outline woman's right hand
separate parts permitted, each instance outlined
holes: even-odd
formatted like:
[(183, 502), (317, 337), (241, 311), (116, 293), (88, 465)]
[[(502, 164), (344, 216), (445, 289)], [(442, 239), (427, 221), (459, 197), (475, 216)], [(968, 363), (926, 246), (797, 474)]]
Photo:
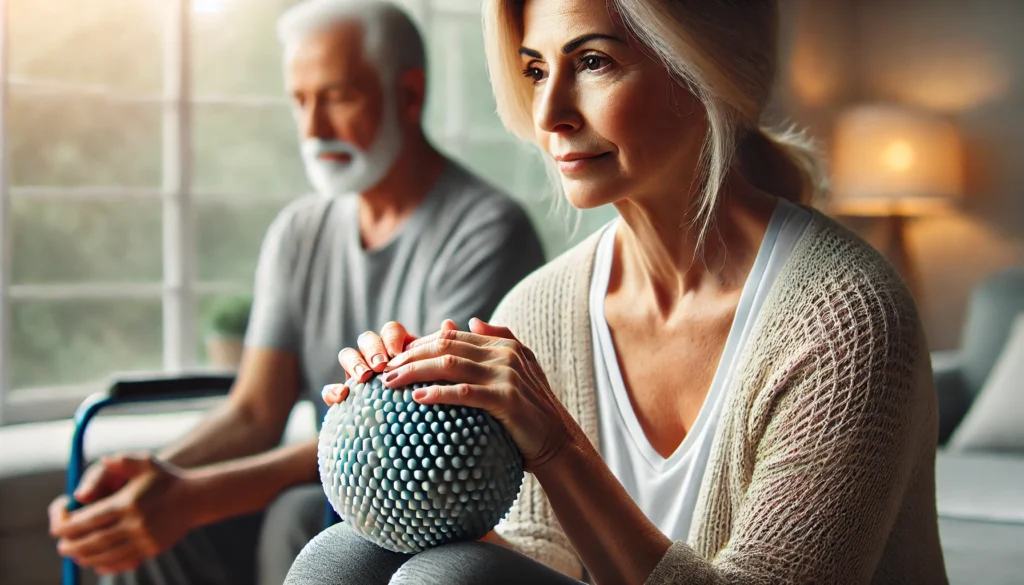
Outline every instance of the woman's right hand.
[[(357, 340), (358, 348), (344, 348), (339, 352), (338, 359), (346, 373), (347, 381), (342, 384), (329, 384), (322, 389), (322, 398), (329, 407), (345, 400), (349, 392), (348, 382), (363, 383), (375, 374), (381, 373), (392, 358), (405, 351), (408, 344), (418, 339), (409, 333), (404, 326), (393, 321), (385, 324), (380, 333), (368, 331), (360, 335)], [(449, 318), (442, 323), (440, 330), (457, 330), (457, 325)]]

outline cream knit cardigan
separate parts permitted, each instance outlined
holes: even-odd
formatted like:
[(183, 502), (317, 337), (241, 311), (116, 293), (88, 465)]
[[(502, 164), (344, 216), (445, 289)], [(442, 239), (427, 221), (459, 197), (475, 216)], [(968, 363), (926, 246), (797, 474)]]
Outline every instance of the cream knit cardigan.
[[(816, 211), (813, 219), (779, 275), (760, 312), (731, 385), (700, 492), (688, 543), (675, 541), (648, 579), (648, 584), (873, 584), (892, 583), (943, 584), (947, 582), (938, 536), (933, 468), (937, 438), (937, 403), (931, 379), (931, 365), (916, 308), (903, 283), (880, 256), (857, 237)], [(595, 446), (599, 444), (588, 297), (598, 233), (520, 282), (498, 307), (493, 321), (504, 324), (537, 355), (553, 389)], [(580, 576), (583, 568), (534, 476), (527, 474), (519, 499), (497, 531), (523, 553), (564, 572)]]

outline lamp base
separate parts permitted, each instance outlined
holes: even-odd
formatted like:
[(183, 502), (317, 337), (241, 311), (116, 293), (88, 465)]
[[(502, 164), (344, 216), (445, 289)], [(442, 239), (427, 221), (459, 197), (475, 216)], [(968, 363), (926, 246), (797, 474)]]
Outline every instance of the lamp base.
[(909, 253), (906, 241), (906, 229), (907, 217), (901, 214), (891, 214), (886, 218), (885, 243), (880, 249), (889, 261), (904, 280), (912, 295), (916, 298), (919, 290), (919, 285), (917, 271)]

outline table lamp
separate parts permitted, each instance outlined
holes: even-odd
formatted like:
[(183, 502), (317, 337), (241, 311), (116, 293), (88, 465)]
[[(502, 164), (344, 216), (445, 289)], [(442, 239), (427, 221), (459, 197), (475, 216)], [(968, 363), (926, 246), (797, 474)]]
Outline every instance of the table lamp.
[(904, 239), (905, 219), (949, 210), (962, 193), (963, 176), (961, 146), (957, 130), (951, 122), (933, 114), (895, 105), (868, 104), (854, 107), (841, 114), (835, 127), (834, 142), (831, 211), (839, 216), (884, 216), (888, 223), (886, 242), (880, 248), (915, 292), (915, 277)]

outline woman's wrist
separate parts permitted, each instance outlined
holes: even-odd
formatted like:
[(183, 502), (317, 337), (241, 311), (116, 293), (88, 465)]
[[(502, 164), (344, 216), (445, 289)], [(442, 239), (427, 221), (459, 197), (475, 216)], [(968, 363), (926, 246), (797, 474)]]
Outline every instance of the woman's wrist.
[(543, 485), (548, 481), (565, 481), (565, 472), (580, 463), (587, 464), (595, 458), (600, 458), (596, 449), (574, 421), (567, 431), (567, 438), (562, 442), (560, 447), (548, 458), (537, 465), (533, 466), (530, 470)]

